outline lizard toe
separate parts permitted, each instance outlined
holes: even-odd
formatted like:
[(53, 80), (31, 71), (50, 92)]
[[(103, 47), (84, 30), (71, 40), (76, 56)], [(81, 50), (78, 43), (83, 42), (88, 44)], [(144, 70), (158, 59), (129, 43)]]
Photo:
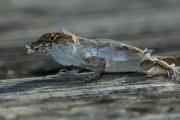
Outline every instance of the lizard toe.
[(180, 73), (175, 69), (174, 68), (170, 69), (167, 73), (168, 74), (168, 78), (175, 80), (180, 80)]

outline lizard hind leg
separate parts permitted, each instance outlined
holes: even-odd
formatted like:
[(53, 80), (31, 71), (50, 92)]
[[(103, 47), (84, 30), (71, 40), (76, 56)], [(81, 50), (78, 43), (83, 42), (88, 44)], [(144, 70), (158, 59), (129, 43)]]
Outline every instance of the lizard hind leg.
[(175, 79), (175, 80), (179, 80), (180, 74), (178, 70), (177, 70), (175, 66), (171, 65), (170, 65), (164, 61), (160, 60), (156, 59), (158, 60), (151, 60), (150, 59), (142, 61), (141, 65), (140, 63), (140, 68), (144, 70), (145, 72), (149, 72), (149, 74), (153, 73), (160, 74), (165, 74), (163, 73), (167, 74), (168, 78)]
[(180, 73), (178, 69), (174, 66), (170, 65), (169, 70), (167, 72), (168, 77), (176, 80), (180, 80)]

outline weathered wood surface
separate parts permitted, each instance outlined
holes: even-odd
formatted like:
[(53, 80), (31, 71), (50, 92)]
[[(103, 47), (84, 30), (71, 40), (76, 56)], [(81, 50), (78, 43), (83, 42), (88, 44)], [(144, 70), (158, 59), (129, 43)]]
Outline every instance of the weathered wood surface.
[(17, 79), (5, 80), (0, 81), (0, 116), (1, 120), (46, 120), (50, 119), (81, 120), (87, 120), (102, 119), (115, 120), (113, 119), (122, 120), (176, 120), (180, 119), (180, 93), (180, 85), (175, 81), (169, 80), (161, 76), (151, 77), (135, 73), (119, 74), (107, 74), (101, 79), (97, 81), (93, 81), (87, 83), (78, 78), (73, 75), (66, 73), (62, 73), (58, 75), (34, 78)]

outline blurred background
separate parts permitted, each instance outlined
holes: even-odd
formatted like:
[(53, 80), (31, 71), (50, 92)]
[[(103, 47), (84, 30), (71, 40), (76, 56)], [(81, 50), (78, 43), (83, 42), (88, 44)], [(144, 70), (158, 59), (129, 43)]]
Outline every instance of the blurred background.
[(162, 55), (169, 55), (176, 56), (180, 55), (180, 0), (114, 0), (38, 0), (0, 0), (0, 79), (13, 78), (26, 77), (39, 76), (56, 73), (62, 66), (57, 64), (48, 56), (43, 56), (39, 54), (28, 55), (25, 46), (26, 45), (37, 39), (43, 34), (47, 32), (53, 32), (63, 27), (75, 34), (90, 38), (110, 38), (143, 48), (151, 48), (156, 50), (155, 54)]

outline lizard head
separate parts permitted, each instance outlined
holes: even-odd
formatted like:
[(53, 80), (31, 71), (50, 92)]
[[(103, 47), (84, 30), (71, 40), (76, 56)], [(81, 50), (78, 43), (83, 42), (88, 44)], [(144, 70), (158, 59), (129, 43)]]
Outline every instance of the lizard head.
[(61, 43), (66, 42), (72, 42), (73, 44), (74, 40), (73, 41), (72, 36), (61, 32), (51, 32), (53, 33), (48, 33), (44, 34), (37, 40), (33, 42), (29, 45), (26, 46), (26, 47), (28, 50), (28, 54), (35, 53), (33, 52), (40, 51), (40, 52), (43, 51), (43, 52), (46, 51), (47, 49), (51, 49), (53, 44), (57, 44), (63, 42)]

